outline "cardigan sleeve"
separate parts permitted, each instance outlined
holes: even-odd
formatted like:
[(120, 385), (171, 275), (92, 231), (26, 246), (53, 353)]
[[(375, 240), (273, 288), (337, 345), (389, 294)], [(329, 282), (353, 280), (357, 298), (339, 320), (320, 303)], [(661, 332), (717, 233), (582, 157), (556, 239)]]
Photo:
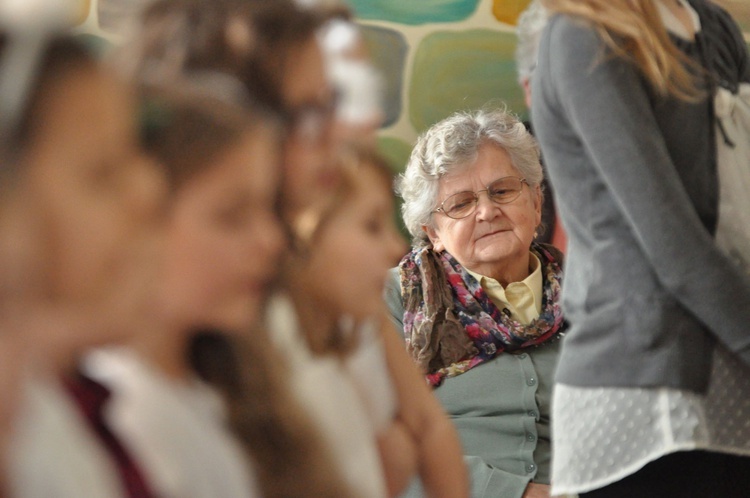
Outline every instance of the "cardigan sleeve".
[(390, 319), (395, 328), (402, 337), (404, 337), (403, 319), (404, 311), (401, 297), (400, 280), (398, 268), (393, 268), (389, 270), (384, 293), (384, 299), (389, 312)]
[[(556, 16), (549, 23), (547, 80), (537, 79), (540, 85), (534, 92), (537, 98), (547, 99), (545, 104), (559, 112), (557, 126), (568, 126), (576, 136), (585, 157), (610, 192), (614, 203), (626, 221), (654, 273), (664, 288), (733, 351), (750, 363), (750, 279), (738, 271), (716, 246), (711, 235), (701, 222), (673, 164), (656, 118), (647, 85), (633, 65), (608, 53), (594, 29), (563, 16)], [(545, 148), (544, 153), (549, 163), (554, 155)], [(534, 113), (538, 132), (542, 133)], [(691, 147), (687, 138), (683, 147)], [(532, 111), (538, 108), (536, 98)]]

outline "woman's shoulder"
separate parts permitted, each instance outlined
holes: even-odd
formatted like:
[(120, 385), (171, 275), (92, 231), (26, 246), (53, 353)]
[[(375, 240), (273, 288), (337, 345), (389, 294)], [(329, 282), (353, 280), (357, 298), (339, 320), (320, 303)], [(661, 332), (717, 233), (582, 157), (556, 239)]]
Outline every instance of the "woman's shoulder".
[(709, 50), (709, 56), (718, 75), (722, 85), (728, 87), (734, 92), (738, 83), (744, 81), (750, 81), (750, 59), (747, 46), (742, 32), (736, 21), (727, 10), (713, 2), (708, 2), (704, 0), (690, 0), (691, 4), (698, 14), (701, 21), (701, 29)]
[[(577, 47), (590, 45), (598, 47), (603, 44), (601, 39), (593, 24), (584, 18), (559, 13), (551, 15), (546, 30), (551, 41), (551, 46), (555, 47), (564, 48), (573, 46)], [(556, 43), (560, 41), (565, 41), (576, 45), (566, 45), (560, 46)]]
[(392, 309), (400, 307), (403, 312), (403, 305), (401, 297), (401, 286), (399, 268), (397, 267), (389, 269), (387, 274), (384, 291), (384, 298), (389, 308)]
[(717, 38), (724, 42), (739, 46), (743, 51), (747, 51), (742, 32), (737, 22), (727, 10), (713, 1), (697, 0), (689, 0), (691, 5), (695, 10), (701, 21), (701, 28), (709, 38)]

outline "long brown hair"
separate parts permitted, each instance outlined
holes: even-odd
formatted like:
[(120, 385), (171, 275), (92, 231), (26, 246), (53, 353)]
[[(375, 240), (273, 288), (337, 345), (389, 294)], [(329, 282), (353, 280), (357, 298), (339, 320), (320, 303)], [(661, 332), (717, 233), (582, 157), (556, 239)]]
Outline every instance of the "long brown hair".
[[(377, 185), (368, 185), (368, 188), (381, 188), (392, 192), (393, 184), (393, 172), (384, 158), (370, 147), (352, 144), (339, 152), (337, 158), (341, 179), (335, 191), (328, 197), (302, 211), (291, 221), (292, 225), (291, 230), (294, 243), (293, 250), (285, 262), (282, 278), (290, 283), (288, 287), (296, 303), (303, 333), (312, 352), (318, 355), (332, 354), (344, 357), (351, 353), (357, 346), (360, 340), (355, 330), (343, 330), (337, 320), (329, 330), (320, 331), (305, 325), (319, 322), (316, 317), (322, 310), (313, 305), (309, 307), (308, 291), (300, 286), (299, 277), (300, 273), (305, 271), (309, 255), (315, 251), (317, 241), (330, 223), (334, 222), (337, 214), (348, 208), (348, 202), (358, 196), (361, 189), (361, 173), (365, 167), (376, 173), (381, 182)], [(295, 294), (301, 290), (301, 297)]]
[(602, 39), (615, 55), (631, 62), (636, 66), (658, 93), (671, 96), (688, 101), (694, 101), (703, 96), (695, 81), (695, 75), (698, 69), (671, 41), (655, 4), (655, 0), (542, 0), (543, 5), (552, 13), (568, 14), (592, 23)]
[(272, 342), (266, 329), (258, 329), (247, 337), (229, 336), (208, 330), (196, 336), (192, 346), (192, 363), (197, 372), (207, 381), (218, 388), (227, 402), (230, 427), (253, 460), (253, 470), (257, 476), (263, 496), (269, 498), (288, 498), (305, 496), (327, 498), (354, 497), (340, 476), (329, 450), (321, 435), (291, 392), (286, 359)]

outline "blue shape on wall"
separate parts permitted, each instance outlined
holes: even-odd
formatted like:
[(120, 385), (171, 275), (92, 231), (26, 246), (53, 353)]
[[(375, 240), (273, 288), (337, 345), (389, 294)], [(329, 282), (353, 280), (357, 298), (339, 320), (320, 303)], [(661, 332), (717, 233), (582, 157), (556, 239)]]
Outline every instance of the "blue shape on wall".
[(370, 26), (362, 26), (362, 33), (374, 64), (381, 73), (384, 79), (383, 109), (385, 114), (384, 122), (382, 126), (386, 127), (392, 125), (398, 120), (402, 110), (402, 89), (404, 81), (404, 70), (408, 44), (402, 33), (386, 28)]
[(416, 25), (428, 23), (454, 22), (464, 20), (475, 11), (480, 0), (351, 0), (349, 4), (359, 19), (386, 21), (405, 24)]

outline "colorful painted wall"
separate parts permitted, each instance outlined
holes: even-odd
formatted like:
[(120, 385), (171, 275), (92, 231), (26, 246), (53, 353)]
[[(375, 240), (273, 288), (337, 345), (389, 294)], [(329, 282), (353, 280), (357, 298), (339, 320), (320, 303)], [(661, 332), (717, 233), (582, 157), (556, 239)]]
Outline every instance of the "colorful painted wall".
[[(386, 78), (386, 121), (380, 133), (381, 148), (397, 169), (404, 164), (416, 136), (432, 124), (457, 110), (477, 108), (488, 103), (505, 102), (512, 111), (524, 116), (526, 111), (521, 90), (517, 84), (514, 60), (516, 20), (531, 0), (349, 0), (349, 4), (360, 22), (375, 62)], [(147, 0), (83, 0), (81, 32), (116, 40), (119, 21)], [(745, 31), (750, 42), (750, 0), (715, 0), (730, 10)]]
[[(521, 90), (518, 86), (514, 60), (516, 42), (515, 27), (519, 15), (528, 5), (531, 0), (351, 0), (350, 4), (364, 28), (376, 62), (387, 77), (387, 121), (381, 132), (381, 148), (397, 168), (405, 163), (412, 144), (418, 133), (457, 110), (476, 108), (488, 103), (505, 102), (511, 110), (525, 118), (527, 112)], [(746, 33), (746, 38), (750, 43), (750, 0), (716, 0), (731, 11)]]
[(493, 101), (498, 104), (505, 102), (514, 112), (525, 114), (522, 92), (517, 82), (514, 60), (516, 19), (528, 4), (530, 0), (352, 0), (350, 4), (362, 25), (376, 63), (387, 76), (386, 109), (387, 120), (381, 134), (381, 148), (397, 167), (404, 164), (417, 134), (457, 110), (477, 108)]

